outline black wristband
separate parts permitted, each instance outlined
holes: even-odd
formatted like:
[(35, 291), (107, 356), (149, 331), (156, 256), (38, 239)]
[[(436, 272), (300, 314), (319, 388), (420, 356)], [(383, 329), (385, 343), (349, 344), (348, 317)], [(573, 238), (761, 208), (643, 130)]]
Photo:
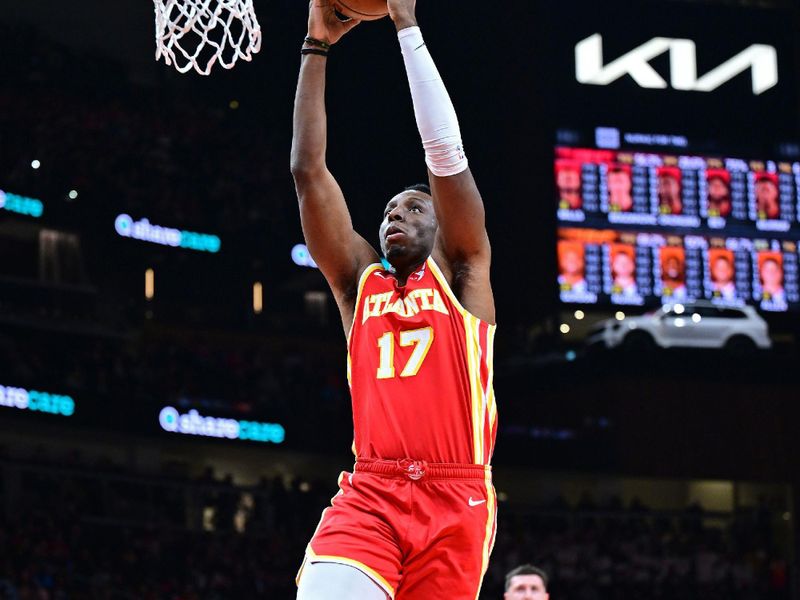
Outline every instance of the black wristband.
[(324, 50), (312, 48), (302, 48), (301, 51), (301, 55), (317, 55), (327, 57), (328, 52)]
[(307, 44), (319, 47), (327, 51), (330, 50), (331, 45), (328, 43), (317, 39), (310, 36), (306, 36), (304, 40)]

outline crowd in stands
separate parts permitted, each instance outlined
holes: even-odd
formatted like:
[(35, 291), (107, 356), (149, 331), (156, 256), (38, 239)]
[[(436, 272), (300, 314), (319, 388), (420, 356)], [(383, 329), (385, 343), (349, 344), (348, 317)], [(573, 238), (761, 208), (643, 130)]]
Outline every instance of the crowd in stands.
[[(55, 458), (43, 450), (25, 458), (0, 459), (0, 495), (4, 512), (0, 521), (0, 598), (18, 599), (95, 598), (207, 599), (240, 597), (293, 598), (295, 577), (306, 543), (334, 491), (329, 483), (279, 477), (261, 480), (256, 486), (235, 486), (230, 477), (219, 478), (209, 469), (193, 479), (173, 467), (157, 474), (136, 473), (105, 461), (90, 463), (78, 454)], [(774, 539), (772, 515), (764, 506), (727, 515), (705, 514), (697, 505), (670, 512), (650, 511), (639, 502), (626, 507), (612, 497), (600, 507), (584, 500), (574, 507), (562, 502), (542, 507), (500, 503), (500, 530), (480, 599), (501, 599), (505, 573), (519, 563), (534, 562), (551, 575), (550, 594), (559, 600), (678, 598), (704, 600), (789, 599), (789, 568)]]
[[(330, 425), (331, 433), (322, 440), (331, 444), (331, 436), (338, 432), (343, 438), (337, 441), (345, 451), (350, 446), (351, 425), (343, 343), (332, 347), (295, 340), (278, 340), (252, 337), (225, 342), (211, 337), (197, 338), (182, 336), (165, 337), (105, 338), (54, 334), (50, 332), (21, 332), (15, 329), (0, 329), (0, 384), (70, 395), (90, 413), (111, 400), (117, 405), (147, 409), (153, 414), (167, 404), (182, 410), (196, 409), (204, 414), (281, 423), (293, 432), (293, 439), (311, 441), (320, 437), (311, 430), (322, 422)], [(318, 417), (310, 422), (305, 415), (312, 411)]]

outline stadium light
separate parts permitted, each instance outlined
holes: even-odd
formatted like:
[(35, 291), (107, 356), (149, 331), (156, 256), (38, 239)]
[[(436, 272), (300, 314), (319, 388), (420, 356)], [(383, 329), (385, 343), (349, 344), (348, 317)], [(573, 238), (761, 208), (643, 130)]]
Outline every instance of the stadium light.
[(148, 268), (145, 272), (145, 298), (149, 301), (153, 299), (154, 295), (154, 271), (152, 268)]
[(263, 310), (263, 286), (261, 282), (255, 282), (253, 285), (253, 310), (256, 315), (261, 314)]

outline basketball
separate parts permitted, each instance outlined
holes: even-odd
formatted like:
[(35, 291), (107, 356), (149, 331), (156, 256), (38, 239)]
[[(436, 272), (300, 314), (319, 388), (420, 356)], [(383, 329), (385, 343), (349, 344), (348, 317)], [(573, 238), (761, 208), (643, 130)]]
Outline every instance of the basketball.
[(384, 17), (388, 15), (387, 0), (337, 0), (333, 3), (337, 11), (351, 18), (361, 20), (376, 20)]

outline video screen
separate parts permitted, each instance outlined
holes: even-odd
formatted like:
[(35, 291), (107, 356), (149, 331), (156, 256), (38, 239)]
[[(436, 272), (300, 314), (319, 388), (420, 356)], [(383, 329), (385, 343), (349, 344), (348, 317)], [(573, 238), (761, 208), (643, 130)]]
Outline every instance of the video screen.
[(724, 229), (729, 226), (751, 226), (757, 231), (786, 231), (800, 227), (798, 203), (800, 196), (800, 163), (778, 163), (771, 161), (749, 161), (731, 158), (713, 158), (612, 150), (558, 147), (556, 151), (555, 176), (558, 199), (558, 219), (563, 222), (576, 223), (599, 220), (608, 225), (632, 225)]
[(577, 228), (559, 228), (557, 246), (560, 299), (567, 303), (629, 305), (644, 305), (704, 299), (726, 306), (753, 304), (766, 311), (783, 311), (800, 308), (800, 281), (798, 277), (798, 246), (796, 242), (762, 238), (754, 239), (731, 237), (669, 234)]
[(798, 240), (800, 236), (800, 163), (752, 160), (673, 153), (557, 146), (555, 151), (554, 172), (559, 228), (557, 246), (559, 296), (564, 303), (650, 306), (664, 303), (705, 299), (723, 305), (735, 306), (747, 303), (766, 311), (800, 310), (800, 287), (798, 283)]

